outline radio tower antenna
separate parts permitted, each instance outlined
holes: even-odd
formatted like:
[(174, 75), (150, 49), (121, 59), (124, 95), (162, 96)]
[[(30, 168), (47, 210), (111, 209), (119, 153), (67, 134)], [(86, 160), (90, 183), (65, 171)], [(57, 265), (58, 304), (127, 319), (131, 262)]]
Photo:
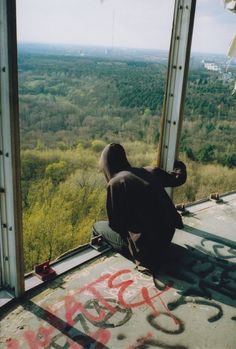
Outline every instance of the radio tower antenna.
[(115, 9), (113, 9), (112, 25), (112, 50), (113, 52), (114, 44), (114, 38), (115, 24)]

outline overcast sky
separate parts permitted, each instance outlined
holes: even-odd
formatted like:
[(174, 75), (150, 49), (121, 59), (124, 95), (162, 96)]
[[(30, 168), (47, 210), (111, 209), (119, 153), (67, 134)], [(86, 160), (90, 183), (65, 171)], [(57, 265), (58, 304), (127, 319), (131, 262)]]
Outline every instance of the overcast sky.
[[(169, 49), (174, 0), (16, 0), (17, 6), (18, 41), (23, 42), (48, 43), (61, 43), (110, 46)], [(197, 5), (192, 50), (200, 52), (227, 53), (229, 45), (236, 31), (236, 15), (224, 9), (223, 0), (197, 0)]]

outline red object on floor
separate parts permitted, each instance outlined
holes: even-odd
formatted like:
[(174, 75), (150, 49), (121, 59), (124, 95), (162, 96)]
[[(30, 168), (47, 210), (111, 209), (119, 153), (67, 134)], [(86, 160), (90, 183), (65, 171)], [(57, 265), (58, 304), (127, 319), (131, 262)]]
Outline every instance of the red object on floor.
[(49, 265), (50, 261), (47, 261), (39, 265), (35, 266), (35, 271), (34, 269), (36, 276), (37, 276), (43, 281), (51, 280), (52, 279), (57, 275), (55, 270)]

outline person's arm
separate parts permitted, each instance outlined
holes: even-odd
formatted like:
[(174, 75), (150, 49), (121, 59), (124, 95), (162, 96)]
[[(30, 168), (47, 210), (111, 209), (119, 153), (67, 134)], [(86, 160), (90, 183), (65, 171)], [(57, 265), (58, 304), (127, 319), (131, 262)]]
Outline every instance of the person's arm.
[(125, 192), (124, 183), (121, 183), (117, 182), (113, 184), (108, 183), (107, 194), (107, 201), (106, 205), (109, 224), (110, 227), (119, 234), (123, 237), (127, 237), (126, 217), (126, 213)]
[(154, 172), (164, 187), (176, 187), (181, 185), (185, 183), (187, 178), (187, 174), (186, 167), (184, 163), (176, 160), (174, 164), (174, 167), (173, 172), (169, 173), (159, 168), (154, 168)]

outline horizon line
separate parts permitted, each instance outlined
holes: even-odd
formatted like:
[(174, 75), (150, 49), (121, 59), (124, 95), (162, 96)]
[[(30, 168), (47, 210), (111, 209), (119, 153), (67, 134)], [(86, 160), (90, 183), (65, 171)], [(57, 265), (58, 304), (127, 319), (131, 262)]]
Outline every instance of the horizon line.
[[(138, 50), (144, 50), (149, 51), (147, 50), (160, 51), (169, 52), (169, 49), (148, 48), (140, 47), (133, 47), (117, 46), (113, 46), (102, 44), (87, 44), (73, 43), (45, 42), (43, 42), (21, 41), (20, 40), (16, 43), (19, 45), (29, 44), (30, 45), (44, 45), (51, 46), (49, 45), (58, 46), (70, 46), (79, 47), (77, 46), (86, 47), (92, 47), (108, 49), (112, 50), (115, 49)], [(222, 52), (211, 52), (195, 51), (191, 51), (191, 54), (206, 54), (225, 55), (227, 58), (227, 54)]]

